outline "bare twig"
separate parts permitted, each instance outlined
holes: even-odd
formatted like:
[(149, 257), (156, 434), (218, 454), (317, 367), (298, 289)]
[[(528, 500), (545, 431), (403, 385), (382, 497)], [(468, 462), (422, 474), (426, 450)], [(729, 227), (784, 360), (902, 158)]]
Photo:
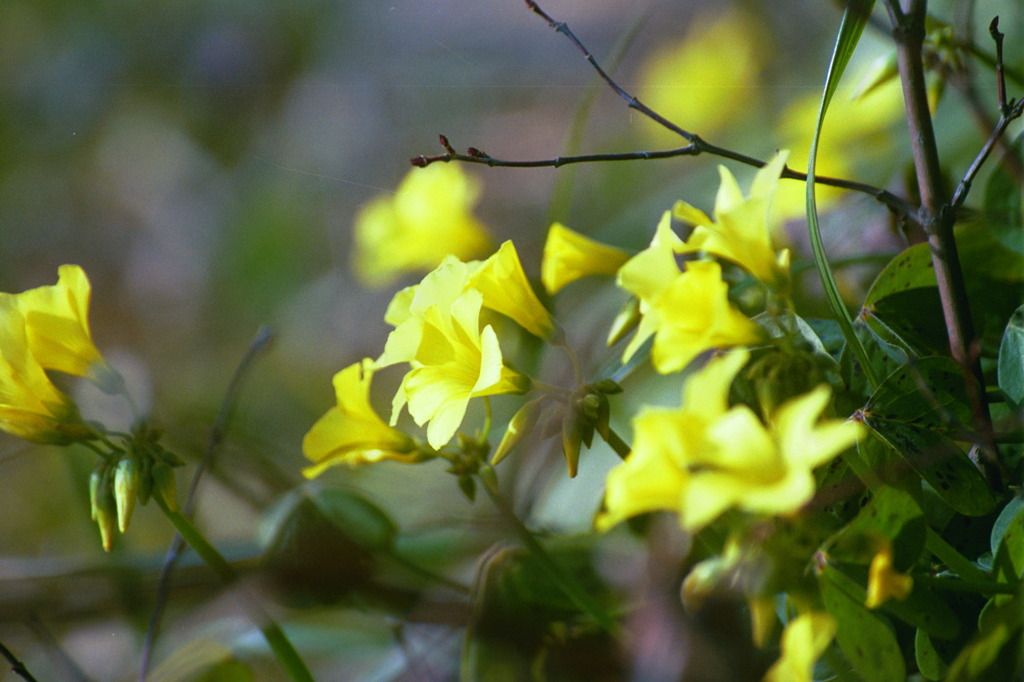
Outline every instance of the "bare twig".
[(1002, 116), (1006, 116), (1009, 112), (1011, 105), (1007, 102), (1006, 93), (1005, 77), (1003, 61), (1003, 40), (1004, 36), (998, 29), (999, 17), (995, 16), (990, 24), (989, 31), (996, 45), (996, 60), (995, 69), (997, 81), (997, 88), (999, 109)]
[[(528, 8), (541, 17), (554, 29), (572, 42), (603, 81), (631, 108), (686, 140), (687, 146), (669, 150), (632, 152), (620, 154), (595, 154), (557, 157), (549, 159), (518, 161), (497, 159), (471, 146), (465, 154), (456, 153), (445, 136), (441, 135), (441, 143), (447, 153), (441, 155), (429, 156), (420, 155), (411, 159), (413, 166), (424, 167), (436, 162), (448, 162), (455, 161), (480, 164), (496, 167), (531, 168), (544, 167), (556, 167), (576, 163), (660, 159), (707, 154), (731, 160), (757, 168), (764, 167), (765, 161), (713, 144), (673, 123), (643, 103), (624, 89), (607, 73), (588, 49), (564, 22), (556, 21), (533, 0), (525, 0)], [(816, 183), (868, 194), (887, 206), (890, 210), (916, 222), (917, 208), (885, 189), (854, 181), (818, 176)], [(783, 169), (781, 177), (806, 182), (807, 174), (787, 168)]]
[(0, 653), (7, 661), (11, 666), (10, 670), (25, 680), (31, 682), (37, 682), (35, 677), (29, 671), (23, 662), (22, 662), (5, 646), (0, 641)]
[[(196, 502), (196, 494), (201, 477), (210, 466), (222, 443), (237, 401), (243, 380), (256, 357), (267, 347), (273, 336), (269, 327), (264, 326), (259, 329), (256, 336), (232, 377), (210, 432), (203, 458), (194, 472), (182, 511), (184, 516), (191, 517), (194, 513)], [(140, 658), (139, 681), (145, 682), (152, 654), (169, 593), (171, 575), (186, 543), (180, 534), (176, 533), (165, 557), (158, 581), (155, 601)]]

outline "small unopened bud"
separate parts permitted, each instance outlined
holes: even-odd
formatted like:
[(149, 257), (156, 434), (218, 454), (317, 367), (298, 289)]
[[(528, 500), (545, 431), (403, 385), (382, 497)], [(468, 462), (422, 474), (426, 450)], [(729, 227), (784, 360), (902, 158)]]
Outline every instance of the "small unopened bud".
[(475, 480), (470, 474), (465, 474), (458, 477), (457, 481), (460, 489), (471, 503), (475, 500), (476, 487)]
[(526, 435), (530, 433), (536, 424), (540, 414), (540, 405), (544, 398), (538, 398), (527, 402), (518, 410), (512, 418), (491, 460), (491, 465), (496, 465), (510, 453)]
[(631, 296), (626, 302), (623, 307), (613, 320), (607, 341), (607, 345), (610, 347), (622, 339), (638, 326), (641, 318), (639, 299)]
[(562, 424), (562, 444), (563, 454), (567, 463), (568, 471), (570, 477), (575, 477), (578, 469), (578, 464), (583, 435), (581, 423), (575, 414), (569, 411), (563, 419)]
[(176, 498), (176, 482), (173, 469), (165, 463), (160, 462), (154, 464), (151, 472), (154, 488), (166, 505), (172, 511), (178, 511), (178, 506)]
[(101, 464), (92, 471), (89, 481), (89, 495), (91, 511), (91, 520), (96, 521), (98, 513), (98, 500), (105, 468), (105, 464)]
[(579, 404), (582, 415), (589, 420), (597, 420), (603, 397), (593, 393), (589, 393), (582, 398)]
[(141, 479), (137, 462), (130, 456), (125, 456), (119, 461), (115, 470), (113, 490), (116, 506), (119, 531), (124, 533), (129, 525), (141, 487)]
[(105, 551), (111, 551), (118, 524), (117, 506), (114, 498), (111, 472), (109, 467), (103, 466), (92, 504), (94, 519), (97, 523), (100, 532), (102, 545)]

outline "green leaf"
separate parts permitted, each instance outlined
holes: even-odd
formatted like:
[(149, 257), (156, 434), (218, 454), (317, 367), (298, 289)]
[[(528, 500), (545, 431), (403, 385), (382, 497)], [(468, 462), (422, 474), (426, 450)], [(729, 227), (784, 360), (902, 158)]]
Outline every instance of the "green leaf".
[(919, 288), (936, 287), (937, 285), (928, 244), (923, 243), (911, 246), (896, 256), (877, 276), (866, 297), (864, 307), (868, 308), (886, 296)]
[[(999, 527), (1001, 531), (994, 559), (994, 571), (997, 578), (1013, 582), (1021, 579), (1024, 574), (1024, 508), (1020, 505), (1014, 505), (1010, 503), (1003, 511), (993, 527), (993, 540)], [(1022, 498), (1016, 498), (1016, 502)]]
[(936, 681), (941, 680), (949, 666), (941, 655), (930, 635), (921, 628), (916, 631), (915, 640), (915, 658), (920, 672), (926, 679)]
[(1000, 345), (998, 359), (998, 385), (1011, 401), (1018, 405), (1024, 403), (1024, 305), (1014, 312), (1006, 326)]
[(1024, 517), (1020, 516), (1024, 509), (1024, 496), (1017, 495), (1007, 503), (994, 523), (991, 531), (990, 542), (991, 551), (994, 556), (997, 553), (1007, 531), (1012, 527), (1015, 521), (1018, 525), (1024, 524)]
[(940, 498), (958, 512), (968, 516), (982, 516), (995, 508), (996, 500), (980, 472), (961, 449), (949, 438), (928, 428), (923, 428), (907, 422), (865, 416), (864, 422), (876, 436), (888, 445), (919, 475), (932, 487)]
[(965, 389), (962, 368), (951, 359), (943, 357), (930, 357), (907, 363), (889, 375), (865, 406), (864, 411), (874, 419), (895, 420), (942, 432), (957, 432), (970, 422), (971, 414)]
[(816, 126), (809, 155), (806, 188), (806, 204), (809, 232), (816, 267), (831, 309), (838, 322), (849, 347), (860, 364), (869, 384), (873, 387), (877, 386), (879, 380), (870, 363), (866, 352), (854, 331), (851, 317), (843, 302), (832, 272), (828, 264), (820, 231), (815, 198), (815, 174), (817, 151), (825, 116), (830, 102), (867, 23), (874, 5), (874, 0), (849, 0), (840, 27), (826, 79)]
[(907, 678), (902, 652), (890, 625), (878, 614), (864, 607), (865, 589), (832, 566), (827, 566), (818, 577), (826, 610), (836, 619), (836, 640), (845, 657), (865, 682), (902, 682)]
[[(894, 552), (893, 563), (897, 571), (907, 571), (918, 559), (924, 547), (925, 539), (925, 522), (924, 517), (917, 503), (908, 492), (884, 485), (876, 493), (872, 499), (861, 511), (836, 537), (837, 549), (855, 540), (858, 535), (881, 534), (890, 541)], [(869, 562), (875, 553), (875, 547), (869, 547), (867, 552), (860, 557), (864, 563)]]
[(1024, 638), (1021, 633), (1024, 626), (1024, 595), (1019, 589), (1017, 594), (1010, 600), (994, 608), (986, 609), (989, 613), (980, 624), (979, 632), (959, 654), (950, 667), (946, 679), (958, 682), (988, 682), (996, 680), (1019, 680), (1024, 672)]
[(924, 287), (888, 294), (863, 309), (861, 317), (884, 338), (898, 344), (917, 355), (924, 355), (946, 352), (948, 348), (948, 339), (945, 332), (946, 326), (937, 287)]

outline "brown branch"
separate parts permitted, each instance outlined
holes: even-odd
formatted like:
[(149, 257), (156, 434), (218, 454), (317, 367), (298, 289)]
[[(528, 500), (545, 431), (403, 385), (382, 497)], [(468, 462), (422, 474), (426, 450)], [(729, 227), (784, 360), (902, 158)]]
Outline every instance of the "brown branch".
[(967, 391), (972, 408), (974, 427), (980, 440), (976, 463), (994, 490), (1002, 490), (1002, 481), (989, 410), (983, 389), (985, 384), (979, 360), (978, 343), (973, 326), (964, 278), (953, 233), (957, 207), (948, 201), (944, 188), (937, 145), (928, 104), (922, 53), (927, 0), (909, 0), (909, 8), (904, 12), (896, 0), (890, 0), (887, 4), (897, 45), (897, 61), (902, 84), (911, 144), (921, 200), (920, 219), (928, 237), (952, 357), (964, 368)]
[[(702, 140), (674, 149), (664, 150), (560, 156), (546, 159), (510, 160), (496, 158), (474, 147), (468, 148), (465, 153), (460, 153), (451, 147), (446, 136), (440, 134), (441, 145), (445, 150), (444, 154), (428, 156), (422, 155), (410, 159), (411, 164), (418, 167), (424, 167), (437, 162), (459, 162), (486, 165), (490, 167), (525, 168), (551, 167), (555, 168), (578, 163), (613, 162), (637, 160), (651, 160), (708, 154), (737, 161), (759, 169), (765, 165), (765, 161), (712, 145)], [(816, 183), (867, 194), (884, 204), (893, 212), (916, 220), (917, 207), (887, 190), (856, 181), (826, 176), (816, 176)], [(781, 178), (806, 181), (808, 175), (785, 166), (781, 174)]]
[[(456, 152), (444, 135), (439, 136), (446, 154), (430, 156), (420, 155), (409, 160), (416, 167), (426, 167), (432, 163), (457, 161), (499, 167), (523, 168), (556, 167), (577, 163), (660, 159), (707, 154), (731, 160), (757, 168), (764, 167), (765, 161), (713, 144), (673, 123), (643, 103), (624, 89), (607, 73), (588, 49), (564, 22), (556, 21), (541, 8), (535, 0), (525, 0), (527, 7), (541, 17), (554, 29), (572, 42), (599, 76), (628, 106), (660, 125), (684, 138), (689, 144), (683, 147), (668, 150), (562, 156), (547, 159), (518, 161), (497, 159), (475, 148), (470, 147), (464, 155)], [(915, 206), (887, 190), (864, 183), (837, 178), (817, 176), (816, 183), (863, 193), (873, 197), (895, 213), (916, 222), (917, 210)], [(807, 182), (807, 174), (787, 167), (781, 173), (782, 178)]]

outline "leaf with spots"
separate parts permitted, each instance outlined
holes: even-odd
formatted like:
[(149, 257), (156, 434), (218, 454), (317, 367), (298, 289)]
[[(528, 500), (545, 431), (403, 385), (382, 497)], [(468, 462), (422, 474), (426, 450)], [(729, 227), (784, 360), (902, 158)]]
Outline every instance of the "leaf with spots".
[(819, 584), (826, 609), (836, 619), (836, 637), (839, 647), (851, 666), (865, 682), (903, 682), (907, 677), (902, 653), (890, 624), (879, 614), (864, 607), (865, 589), (833, 566), (826, 566), (819, 576)]
[(933, 288), (937, 286), (930, 253), (926, 242), (912, 246), (895, 256), (876, 278), (867, 295), (864, 307), (869, 308), (885, 297), (898, 293), (921, 288)]
[(952, 359), (942, 357), (929, 357), (906, 363), (887, 376), (880, 387), (871, 397), (864, 409), (864, 413), (874, 419), (894, 420), (943, 433), (960, 433), (971, 420), (971, 413), (966, 393), (963, 371)]
[(995, 508), (996, 500), (980, 472), (963, 451), (948, 437), (929, 428), (896, 419), (891, 419), (865, 414), (862, 421), (933, 488), (939, 497), (957, 511), (968, 516), (981, 516)]

